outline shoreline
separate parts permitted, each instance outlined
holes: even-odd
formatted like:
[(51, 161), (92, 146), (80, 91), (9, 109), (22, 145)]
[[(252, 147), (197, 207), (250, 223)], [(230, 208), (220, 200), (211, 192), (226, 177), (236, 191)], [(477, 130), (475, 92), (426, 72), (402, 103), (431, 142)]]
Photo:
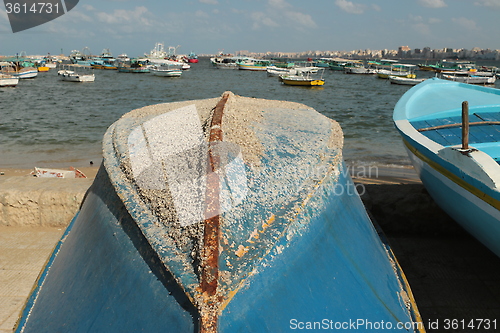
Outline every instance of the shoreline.
[[(412, 166), (401, 165), (376, 165), (378, 164), (364, 165), (348, 164), (347, 169), (355, 183), (370, 184), (382, 184), (386, 183), (401, 184), (409, 183), (410, 184), (421, 183)], [(34, 168), (20, 167), (0, 167), (0, 177), (35, 177), (31, 174), (34, 170)], [(100, 166), (100, 163), (92, 166), (82, 167), (74, 167), (85, 174), (88, 179), (94, 179)], [(69, 168), (62, 167), (46, 167), (51, 168), (65, 170), (69, 170)]]
[[(34, 171), (34, 168), (8, 168), (10, 167), (4, 168), (0, 167), (0, 179), (3, 177), (31, 177), (36, 178), (30, 173)], [(94, 179), (96, 175), (99, 168), (99, 165), (95, 166), (85, 167), (76, 167), (79, 171), (83, 172), (88, 179)], [(57, 167), (53, 169), (69, 170), (69, 168), (57, 168)]]

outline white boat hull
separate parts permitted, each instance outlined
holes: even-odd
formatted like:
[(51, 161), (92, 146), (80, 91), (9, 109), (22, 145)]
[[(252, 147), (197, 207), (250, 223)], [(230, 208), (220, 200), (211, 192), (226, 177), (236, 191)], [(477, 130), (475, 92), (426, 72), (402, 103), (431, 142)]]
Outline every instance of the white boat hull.
[(496, 80), (496, 76), (465, 76), (447, 75), (443, 74), (441, 78), (451, 81), (458, 82), (472, 84), (494, 84)]
[(61, 74), (61, 80), (71, 82), (94, 82), (95, 78), (94, 74), (81, 74), (71, 73), (73, 74), (63, 73), (65, 74)]
[(12, 75), (20, 79), (26, 79), (33, 78), (37, 77), (38, 73), (39, 72), (35, 69), (33, 70), (17, 72)]
[(0, 87), (14, 87), (18, 84), (19, 80), (19, 78), (15, 77), (10, 75), (0, 74)]
[(418, 84), (424, 81), (425, 79), (408, 78), (404, 77), (390, 76), (388, 78), (390, 82), (394, 84), (405, 85), (409, 85), (413, 86)]
[(168, 77), (179, 77), (182, 75), (182, 71), (180, 70), (165, 70), (151, 69), (150, 71), (153, 75), (157, 76)]
[(345, 71), (346, 74), (376, 74), (376, 72), (375, 70), (363, 67), (345, 67), (344, 71)]
[[(406, 147), (405, 147), (419, 177), (432, 198), (439, 203), (440, 207), (466, 230), (498, 255), (500, 255), (497, 235), (500, 234), (500, 226), (497, 221), (500, 221), (500, 211), (438, 171), (427, 163), (422, 160)], [(469, 221), (474, 221), (473, 225)]]
[(218, 69), (239, 69), (238, 65), (235, 63), (215, 63), (214, 66)]

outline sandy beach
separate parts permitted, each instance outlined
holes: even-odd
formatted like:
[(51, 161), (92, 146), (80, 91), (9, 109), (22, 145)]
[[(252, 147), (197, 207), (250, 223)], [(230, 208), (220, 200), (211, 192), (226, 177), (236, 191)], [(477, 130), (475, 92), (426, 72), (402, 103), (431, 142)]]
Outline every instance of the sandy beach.
[[(31, 174), (34, 170), (34, 168), (29, 169), (27, 168), (0, 168), (0, 176), (7, 176), (5, 177), (14, 176), (19, 176), (24, 177), (22, 176), (29, 177), (33, 175)], [(98, 166), (94, 166), (90, 167), (78, 167), (77, 169), (81, 171), (90, 179), (91, 179), (95, 178), (95, 176), (98, 170)]]
[[(411, 286), (427, 332), (442, 332), (447, 320), (468, 321), (482, 319), (496, 320), (500, 324), (500, 259), (464, 231), (439, 208), (430, 197), (413, 170), (408, 167), (380, 167), (367, 174), (366, 169), (351, 169), (351, 173), (367, 209), (373, 220), (381, 226)], [(63, 232), (65, 225), (51, 225), (42, 223), (46, 217), (42, 214), (57, 214), (40, 209), (39, 224), (33, 222), (25, 224), (6, 220), (6, 216), (0, 209), (0, 333), (10, 333), (38, 275)], [(30, 176), (31, 169), (0, 169), (0, 192), (5, 190), (4, 184), (38, 183), (41, 187), (37, 190), (47, 195), (59, 192), (62, 197), (83, 195), (95, 176), (98, 167), (78, 168), (90, 178), (84, 180), (52, 179), (42, 184), (43, 179)], [(75, 206), (65, 207), (72, 215), (79, 207)], [(471, 332), (471, 330), (457, 328), (448, 332)], [(5, 195), (0, 193), (0, 202), (5, 205)], [(483, 328), (473, 332), (494, 332)], [(33, 196), (36, 190), (31, 188), (28, 193)]]

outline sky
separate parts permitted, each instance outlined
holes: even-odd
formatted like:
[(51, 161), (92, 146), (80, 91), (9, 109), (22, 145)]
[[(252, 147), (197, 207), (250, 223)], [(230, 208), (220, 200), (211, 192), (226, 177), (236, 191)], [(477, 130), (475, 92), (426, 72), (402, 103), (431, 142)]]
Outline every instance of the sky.
[(81, 0), (72, 10), (50, 22), (24, 31), (12, 33), (5, 7), (0, 4), (0, 55), (14, 55), (23, 51), (29, 54), (68, 54), (73, 50), (82, 50), (86, 47), (94, 54), (100, 54), (103, 49), (109, 49), (115, 56), (124, 53), (134, 57), (149, 53), (157, 42), (177, 48), (178, 55), (193, 52), (200, 54), (233, 53), (244, 49), (253, 52), (275, 52), (336, 51), (396, 49), (401, 46), (408, 46), (412, 49), (428, 47), (432, 49), (453, 48), (463, 48), (500, 49), (500, 0), (280, 0)]

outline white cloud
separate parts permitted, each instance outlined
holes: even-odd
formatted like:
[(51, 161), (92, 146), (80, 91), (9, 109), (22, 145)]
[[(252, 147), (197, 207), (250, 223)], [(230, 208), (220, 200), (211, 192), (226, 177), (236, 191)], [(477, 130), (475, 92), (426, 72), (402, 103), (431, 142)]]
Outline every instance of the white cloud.
[(279, 9), (285, 9), (290, 7), (290, 5), (284, 0), (269, 0), (268, 2), (271, 7)]
[(431, 35), (431, 29), (429, 25), (424, 23), (417, 23), (412, 25), (412, 29), (422, 35)]
[(461, 27), (467, 30), (467, 31), (480, 30), (476, 24), (476, 22), (472, 20), (462, 17), (458, 18), (452, 18), (452, 22)]
[(352, 14), (363, 14), (366, 9), (366, 6), (361, 4), (356, 4), (350, 1), (344, 0), (336, 0), (335, 3), (337, 6), (346, 12)]
[(492, 8), (496, 8), (500, 9), (500, 0), (479, 0), (475, 2), (474, 1), (474, 5), (479, 6), (489, 7)]
[(415, 16), (411, 14), (408, 16), (408, 20), (406, 20), (406, 24), (408, 24), (409, 23), (412, 29), (422, 35), (426, 35), (427, 36), (432, 35), (432, 31), (431, 26), (433, 25), (441, 22), (441, 20), (436, 18), (426, 18), (419, 15)]
[(135, 23), (139, 22), (139, 23), (147, 25), (152, 25), (146, 17), (149, 12), (147, 8), (142, 6), (129, 11), (121, 9), (116, 9), (110, 14), (104, 12), (100, 12), (96, 14), (98, 20), (104, 23), (111, 24), (118, 24), (134, 22)]
[[(309, 29), (318, 27), (312, 16), (303, 12), (303, 11), (298, 10), (284, 0), (268, 0), (268, 4), (264, 9), (266, 11), (253, 12), (248, 14), (253, 22), (252, 29), (256, 30), (264, 28), (280, 28), (278, 27), (292, 28), (296, 30), (302, 30), (305, 28)], [(245, 13), (240, 11), (239, 11), (236, 13)]]
[(199, 0), (200, 4), (201, 3), (212, 5), (217, 5), (219, 4), (217, 0)]
[(418, 0), (418, 1), (422, 6), (432, 8), (440, 8), (447, 7), (447, 4), (443, 1), (445, 0)]
[(289, 11), (285, 13), (285, 16), (294, 22), (299, 24), (302, 26), (309, 28), (317, 28), (317, 26), (315, 22), (310, 15), (299, 12), (297, 12)]
[(251, 19), (253, 20), (253, 24), (252, 29), (257, 30), (263, 27), (277, 27), (280, 25), (277, 23), (263, 12), (254, 12), (250, 14)]
[(424, 21), (424, 20), (422, 16), (413, 16), (411, 13), (409, 16), (409, 21), (412, 22), (420, 23)]
[(72, 10), (69, 18), (70, 18), (73, 20), (83, 22), (92, 22), (93, 20), (91, 17), (82, 12), (77, 10)]
[(381, 11), (381, 7), (375, 4), (372, 4), (372, 9), (375, 11), (379, 12)]
[(196, 11), (194, 15), (199, 18), (209, 18), (209, 15), (205, 12), (201, 10), (197, 10), (199, 11)]

